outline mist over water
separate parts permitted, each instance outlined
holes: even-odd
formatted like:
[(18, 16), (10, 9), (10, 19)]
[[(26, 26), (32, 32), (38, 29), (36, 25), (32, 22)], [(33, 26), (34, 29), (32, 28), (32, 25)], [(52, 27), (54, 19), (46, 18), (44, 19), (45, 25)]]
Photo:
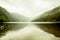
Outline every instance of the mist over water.
[(21, 29), (14, 31), (8, 31), (5, 36), (1, 37), (0, 40), (60, 40), (60, 38), (56, 37), (53, 35), (46, 32), (45, 32), (33, 24), (28, 24), (28, 25)]
[[(14, 12), (18, 14), (20, 14), (30, 19), (31, 20), (37, 17), (38, 16), (39, 16), (45, 12), (54, 8), (59, 5), (60, 5), (60, 0), (56, 0), (58, 1), (54, 0), (53, 1), (51, 0), (52, 1), (48, 0), (47, 1), (45, 0), (25, 0), (27, 1), (23, 0), (0, 0), (0, 6), (1, 6), (5, 8), (10, 12)], [(52, 34), (50, 34), (40, 29), (40, 28), (33, 24), (27, 24), (26, 26), (23, 24), (17, 24), (19, 25), (15, 25), (15, 31), (13, 26), (11, 27), (13, 27), (12, 30), (10, 30), (7, 32), (6, 33), (4, 36), (0, 37), (0, 40), (60, 40), (60, 38), (56, 37)], [(25, 19), (24, 17), (23, 19)], [(14, 31), (12, 31), (13, 29)], [(39, 26), (40, 26), (40, 25), (39, 24)]]

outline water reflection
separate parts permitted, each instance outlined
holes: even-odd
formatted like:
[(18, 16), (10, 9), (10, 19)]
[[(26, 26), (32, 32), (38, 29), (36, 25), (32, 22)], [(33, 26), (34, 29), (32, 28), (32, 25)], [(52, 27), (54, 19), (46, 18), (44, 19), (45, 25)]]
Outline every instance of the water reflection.
[[(53, 35), (43, 31), (44, 30), (40, 30), (42, 29), (37, 26), (33, 24), (29, 24), (31, 23), (27, 24), (23, 23), (24, 24), (17, 24), (13, 23), (15, 24), (10, 24), (11, 26), (10, 27), (11, 31), (10, 29), (7, 33), (6, 31), (6, 35), (0, 38), (0, 40), (60, 40), (60, 38), (56, 37)], [(22, 26), (21, 26), (19, 25), (24, 25)], [(25, 25), (27, 26), (23, 26)], [(39, 26), (40, 26), (40, 25), (39, 24)], [(8, 28), (7, 27), (7, 29), (8, 29)], [(15, 31), (15, 29), (16, 29), (16, 30)], [(13, 32), (13, 30), (14, 30), (14, 31)]]

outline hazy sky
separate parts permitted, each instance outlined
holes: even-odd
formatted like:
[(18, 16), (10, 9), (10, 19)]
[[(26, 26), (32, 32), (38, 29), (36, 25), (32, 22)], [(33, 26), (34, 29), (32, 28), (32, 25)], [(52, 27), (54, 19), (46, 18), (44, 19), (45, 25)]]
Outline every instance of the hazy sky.
[(56, 6), (58, 6), (60, 2), (60, 0), (55, 1), (57, 0), (0, 0), (0, 5), (4, 7), (9, 10), (9, 11), (18, 13), (27, 17), (31, 19), (36, 17), (36, 16), (41, 14), (48, 10), (49, 10), (55, 7)]

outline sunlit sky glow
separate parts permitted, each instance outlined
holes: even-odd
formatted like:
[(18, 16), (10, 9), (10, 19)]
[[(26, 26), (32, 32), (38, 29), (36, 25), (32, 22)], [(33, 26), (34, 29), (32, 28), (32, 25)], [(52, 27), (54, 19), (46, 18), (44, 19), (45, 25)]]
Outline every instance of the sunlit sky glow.
[(1, 6), (5, 7), (8, 11), (17, 13), (25, 16), (31, 19), (35, 18), (36, 16), (40, 15), (46, 11), (51, 9), (59, 5), (60, 1), (59, 0), (55, 1), (57, 0), (0, 0), (0, 6)]

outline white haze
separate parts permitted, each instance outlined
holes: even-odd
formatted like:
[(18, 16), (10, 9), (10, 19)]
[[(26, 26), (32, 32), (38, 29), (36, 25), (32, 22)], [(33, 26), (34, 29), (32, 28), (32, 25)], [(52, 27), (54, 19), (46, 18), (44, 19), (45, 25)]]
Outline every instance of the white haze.
[[(21, 15), (23, 15), (29, 18), (29, 19), (33, 19), (37, 16), (40, 15), (45, 12), (52, 9), (57, 6), (60, 5), (60, 0), (55, 1), (57, 0), (0, 0), (0, 5), (1, 5), (7, 9), (12, 12), (15, 12)], [(1, 3), (1, 1), (2, 1), (2, 2)]]
[[(57, 6), (60, 5), (60, 0), (52, 0), (54, 1), (50, 0), (0, 0), (0, 6), (4, 7), (5, 8), (10, 12), (14, 12), (19, 14), (22, 15), (26, 16), (27, 17), (31, 20), (35, 18), (37, 17), (35, 16), (38, 16), (47, 11), (52, 9)], [(51, 34), (49, 34), (40, 29), (34, 25), (29, 25), (25, 27), (25, 28), (17, 30), (18, 31), (11, 31), (7, 32), (6, 36), (4, 36), (1, 38), (0, 39), (1, 40), (60, 40), (60, 38), (58, 38), (54, 36)]]

